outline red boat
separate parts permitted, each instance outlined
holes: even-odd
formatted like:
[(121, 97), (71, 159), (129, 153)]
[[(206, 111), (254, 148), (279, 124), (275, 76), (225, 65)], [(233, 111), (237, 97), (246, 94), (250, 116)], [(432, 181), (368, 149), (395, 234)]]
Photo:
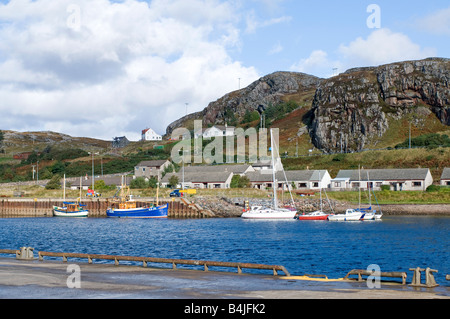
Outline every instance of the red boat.
[(327, 220), (329, 215), (321, 211), (316, 211), (316, 212), (305, 214), (301, 214), (297, 215), (297, 219), (300, 220)]

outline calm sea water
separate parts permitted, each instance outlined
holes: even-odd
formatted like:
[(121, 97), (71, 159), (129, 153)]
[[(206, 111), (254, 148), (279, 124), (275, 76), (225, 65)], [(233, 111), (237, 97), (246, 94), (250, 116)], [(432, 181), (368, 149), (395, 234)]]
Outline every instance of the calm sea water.
[(272, 264), (283, 265), (294, 275), (313, 274), (325, 274), (332, 278), (340, 278), (352, 269), (365, 269), (372, 264), (378, 264), (382, 271), (406, 271), (409, 279), (413, 277), (408, 268), (427, 267), (439, 270), (436, 279), (437, 283), (448, 285), (444, 275), (450, 274), (449, 248), (450, 244), (450, 217), (393, 217), (385, 216), (382, 221), (347, 222), (254, 221), (235, 219), (165, 220), (88, 218), (84, 219), (50, 218), (22, 218), (0, 219), (0, 249), (18, 249), (23, 246), (34, 247), (35, 251), (47, 251), (138, 256)]

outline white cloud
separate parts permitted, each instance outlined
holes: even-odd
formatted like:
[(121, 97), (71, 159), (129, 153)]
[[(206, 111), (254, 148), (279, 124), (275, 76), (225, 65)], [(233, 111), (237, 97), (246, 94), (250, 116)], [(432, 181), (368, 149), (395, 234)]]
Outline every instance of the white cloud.
[(412, 42), (410, 38), (404, 34), (400, 33), (395, 33), (386, 28), (373, 31), (366, 39), (359, 37), (348, 45), (340, 45), (339, 52), (346, 64), (351, 64), (352, 67), (357, 66), (364, 66), (385, 64), (399, 61), (419, 59), (427, 58), (436, 54), (436, 50), (431, 48), (422, 48), (417, 44)]
[(435, 12), (417, 21), (419, 26), (421, 30), (425, 30), (431, 33), (441, 35), (450, 35), (450, 6), (449, 8), (443, 9)]
[(245, 32), (251, 34), (251, 33), (255, 33), (257, 29), (263, 28), (278, 24), (285, 23), (286, 23), (292, 20), (292, 17), (288, 16), (283, 16), (276, 18), (272, 18), (267, 20), (263, 20), (261, 21), (256, 15), (255, 11), (253, 10), (247, 14), (246, 19), (246, 28)]
[(79, 9), (79, 28), (75, 29), (70, 26), (73, 11), (67, 10), (74, 0), (12, 0), (6, 4), (0, 4), (0, 110), (0, 128), (5, 129), (30, 130), (54, 130), (78, 136), (89, 136), (109, 139), (114, 136), (125, 135), (130, 139), (138, 139), (141, 129), (150, 126), (162, 134), (170, 122), (184, 115), (184, 103), (189, 102), (191, 112), (203, 109), (208, 103), (237, 88), (237, 78), (242, 78), (242, 85), (246, 85), (260, 77), (257, 71), (231, 59), (227, 51), (239, 45), (240, 31), (234, 26), (237, 18), (236, 9), (227, 2), (215, 0), (154, 0), (149, 4), (135, 0), (112, 3), (107, 0), (80, 0), (75, 2)]
[(318, 76), (326, 78), (334, 75), (334, 69), (341, 71), (343, 67), (341, 62), (331, 60), (328, 56), (327, 52), (320, 50), (314, 50), (308, 58), (302, 59), (298, 62), (291, 66), (291, 70), (294, 71), (301, 72)]
[(331, 58), (327, 52), (322, 50), (316, 50), (312, 52), (308, 58), (304, 58), (291, 66), (291, 70), (307, 73), (322, 77), (329, 77), (333, 75), (333, 69), (337, 68), (339, 73), (353, 67), (376, 66), (401, 61), (422, 59), (436, 55), (436, 50), (432, 48), (421, 48), (421, 46), (411, 41), (409, 37), (401, 33), (395, 33), (387, 29), (379, 29), (374, 31), (365, 39), (360, 37), (346, 45), (341, 43), (334, 58)]

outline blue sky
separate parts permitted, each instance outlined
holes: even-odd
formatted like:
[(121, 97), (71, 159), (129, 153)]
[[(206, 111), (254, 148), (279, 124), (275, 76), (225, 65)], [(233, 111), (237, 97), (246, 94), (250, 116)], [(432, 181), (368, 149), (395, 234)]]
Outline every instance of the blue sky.
[[(225, 94), (248, 85), (263, 76), (276, 71), (297, 71), (324, 77), (332, 77), (334, 67), (339, 73), (353, 67), (377, 65), (404, 60), (420, 59), (432, 56), (450, 57), (450, 4), (447, 0), (413, 1), (360, 1), (354, 0), (332, 1), (265, 0), (159, 0), (143, 1), (133, 0), (119, 1), (97, 0), (0, 0), (0, 129), (24, 131), (50, 130), (77, 136), (86, 136), (106, 139), (125, 135), (131, 140), (138, 140), (142, 129), (150, 127), (163, 134), (168, 124), (184, 115), (187, 102), (189, 112), (199, 111)], [(379, 11), (380, 23), (373, 28), (366, 21), (378, 22), (367, 9), (373, 3)]]

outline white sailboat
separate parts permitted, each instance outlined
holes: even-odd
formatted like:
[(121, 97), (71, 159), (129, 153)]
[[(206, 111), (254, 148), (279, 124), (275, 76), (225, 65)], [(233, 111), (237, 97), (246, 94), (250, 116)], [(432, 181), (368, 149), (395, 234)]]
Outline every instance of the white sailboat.
[[(250, 210), (244, 212), (241, 216), (241, 218), (248, 219), (264, 219), (269, 220), (290, 219), (294, 219), (297, 212), (295, 209), (291, 209), (279, 208), (278, 205), (276, 186), (276, 175), (275, 177), (276, 167), (275, 162), (274, 153), (277, 152), (277, 160), (279, 156), (278, 152), (273, 142), (273, 137), (272, 130), (270, 130), (271, 138), (271, 164), (272, 168), (273, 202), (273, 207), (269, 208), (260, 206), (252, 206)], [(289, 184), (288, 185), (288, 189), (291, 195), (291, 199), (293, 204), (294, 204)], [(280, 161), (281, 170), (284, 172)]]

